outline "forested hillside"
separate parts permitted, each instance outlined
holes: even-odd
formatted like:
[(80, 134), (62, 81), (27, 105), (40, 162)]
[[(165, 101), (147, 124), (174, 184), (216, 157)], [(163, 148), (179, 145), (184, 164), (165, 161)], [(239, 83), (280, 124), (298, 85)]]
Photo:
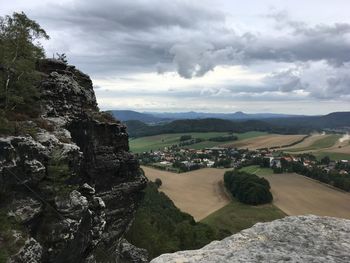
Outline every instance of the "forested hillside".
[(305, 128), (284, 127), (262, 121), (255, 120), (241, 121), (234, 121), (219, 119), (197, 119), (195, 120), (177, 120), (166, 124), (148, 125), (139, 121), (129, 121), (125, 122), (127, 125), (130, 137), (139, 137), (148, 136), (166, 133), (202, 132), (234, 132), (238, 133), (250, 131), (258, 131), (287, 134), (311, 132), (311, 129)]
[(149, 125), (139, 121), (126, 121), (128, 128), (129, 135), (132, 137), (139, 137), (148, 136), (166, 133), (200, 132), (236, 132), (259, 131), (283, 134), (302, 134), (309, 133), (313, 131), (320, 131), (323, 129), (330, 128), (334, 129), (337, 128), (350, 127), (350, 112), (338, 112), (322, 116), (314, 116), (279, 118), (260, 120), (247, 120), (235, 121), (220, 119), (209, 118), (207, 119), (196, 119), (176, 120), (165, 124)]
[(226, 236), (230, 233), (224, 231), (219, 233), (208, 225), (196, 222), (191, 215), (180, 211), (168, 197), (157, 189), (157, 183), (149, 182), (145, 192), (145, 196), (136, 214), (135, 220), (127, 235), (128, 241), (139, 247), (147, 249), (151, 259), (164, 253), (174, 252), (180, 250), (196, 249), (205, 245), (213, 240), (222, 238)]

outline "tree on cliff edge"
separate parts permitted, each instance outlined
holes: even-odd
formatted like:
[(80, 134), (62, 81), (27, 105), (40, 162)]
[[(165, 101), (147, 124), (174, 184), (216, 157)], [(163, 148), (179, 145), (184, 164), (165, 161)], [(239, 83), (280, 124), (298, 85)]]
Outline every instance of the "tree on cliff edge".
[(11, 16), (0, 17), (0, 109), (6, 112), (20, 110), (29, 113), (33, 110), (33, 103), (38, 95), (36, 84), (38, 76), (35, 72), (35, 64), (37, 60), (45, 57), (43, 48), (38, 41), (40, 38), (49, 39), (49, 37), (39, 24), (29, 18), (23, 13), (15, 13)]

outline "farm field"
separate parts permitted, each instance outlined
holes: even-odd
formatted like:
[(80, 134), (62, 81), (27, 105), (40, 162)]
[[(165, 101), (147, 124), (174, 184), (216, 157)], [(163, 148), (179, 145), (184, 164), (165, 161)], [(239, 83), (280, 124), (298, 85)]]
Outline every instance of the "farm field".
[(333, 160), (338, 160), (345, 159), (350, 160), (350, 142), (348, 136), (344, 135), (336, 134), (330, 134), (326, 135), (318, 134), (314, 134), (299, 144), (297, 144), (292, 147), (282, 149), (283, 151), (288, 152), (292, 154), (311, 153), (320, 159), (325, 156), (329, 157)]
[[(208, 139), (213, 137), (224, 136), (230, 134), (226, 132), (209, 132), (207, 133), (187, 133), (165, 134), (157, 135), (138, 138), (132, 139), (129, 140), (130, 150), (136, 153), (138, 153), (146, 151), (163, 149), (165, 147), (180, 143), (180, 137), (183, 135), (190, 135), (194, 138)], [(185, 147), (189, 147), (193, 149), (200, 149), (217, 146), (223, 144), (223, 142), (204, 141), (199, 143), (190, 145)], [(268, 133), (262, 132), (250, 131), (252, 132), (240, 133), (235, 133), (239, 140), (245, 140), (243, 139), (253, 138), (265, 135)]]
[(330, 187), (321, 183), (303, 176), (294, 173), (280, 174), (275, 174), (261, 170), (256, 166), (247, 168), (245, 168), (247, 172), (249, 168), (254, 173), (265, 178), (269, 181), (274, 199), (273, 204), (275, 205), (288, 215), (294, 215), (313, 214), (317, 215), (338, 217), (350, 219), (350, 194)]
[(211, 214), (207, 217), (200, 221), (211, 226), (217, 230), (223, 229), (231, 232), (232, 233), (236, 233), (242, 230), (250, 227), (259, 222), (268, 222), (277, 219), (283, 218), (286, 214), (275, 206), (271, 204), (256, 206), (252, 206), (241, 203), (236, 200), (232, 200), (229, 204)]
[(350, 160), (350, 147), (348, 147), (347, 150), (348, 153), (334, 152), (336, 151), (332, 152), (323, 151), (317, 152), (313, 152), (313, 153), (319, 160), (326, 156), (327, 156), (332, 160)]
[(224, 172), (231, 169), (223, 169), (207, 168), (179, 174), (159, 170), (147, 167), (142, 167), (147, 178), (153, 182), (156, 178), (162, 179), (162, 186), (158, 189), (168, 195), (179, 209), (192, 215), (195, 219), (197, 221), (201, 220), (210, 214), (231, 202), (230, 196), (225, 191), (223, 183), (223, 176)]
[(331, 134), (333, 135), (313, 135), (301, 143), (289, 148), (285, 148), (285, 151), (294, 152), (310, 151), (314, 150), (318, 150), (331, 147), (335, 145), (339, 140), (341, 137), (341, 135), (335, 135)]
[(249, 138), (231, 143), (226, 143), (222, 145), (228, 147), (246, 148), (250, 150), (254, 150), (262, 148), (280, 147), (284, 145), (288, 145), (294, 143), (302, 139), (307, 135), (285, 135), (274, 134), (270, 134), (266, 135), (260, 136), (256, 138)]
[(269, 168), (260, 168), (260, 166), (256, 165), (250, 165), (252, 166), (247, 166), (240, 169), (240, 171), (243, 171), (248, 173), (255, 174), (259, 176), (267, 175), (271, 175), (273, 174), (273, 170)]

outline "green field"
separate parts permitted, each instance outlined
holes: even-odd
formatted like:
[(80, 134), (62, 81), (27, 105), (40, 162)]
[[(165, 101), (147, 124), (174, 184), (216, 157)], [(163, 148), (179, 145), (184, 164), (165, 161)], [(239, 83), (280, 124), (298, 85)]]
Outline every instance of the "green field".
[[(230, 134), (226, 132), (209, 132), (207, 133), (187, 133), (165, 134), (136, 138), (129, 141), (131, 151), (138, 153), (153, 150), (161, 150), (165, 147), (168, 147), (175, 144), (179, 144), (181, 135), (190, 135), (194, 138), (208, 139), (213, 137), (224, 136)], [(212, 147), (228, 143), (232, 143), (232, 141), (224, 142), (203, 141), (199, 143), (191, 145), (185, 146), (194, 149), (200, 149)], [(235, 133), (239, 140), (241, 140), (265, 135), (268, 133), (262, 132), (250, 131), (252, 132), (240, 133)]]
[(259, 222), (266, 222), (282, 218), (287, 215), (272, 204), (257, 206), (252, 206), (241, 203), (236, 200), (232, 200), (232, 202), (203, 219), (201, 222), (209, 225), (217, 230), (223, 229), (232, 233), (236, 233), (242, 230), (250, 227)]
[(273, 170), (270, 168), (261, 168), (260, 166), (256, 165), (252, 165), (250, 166), (244, 167), (239, 170), (242, 171), (252, 174), (255, 174), (259, 176), (263, 176), (273, 174)]
[(286, 151), (291, 152), (309, 151), (316, 150), (320, 150), (326, 148), (332, 147), (342, 136), (333, 134), (334, 135), (328, 135), (324, 138), (322, 138), (314, 142), (309, 146), (307, 147), (295, 148), (286, 150)]
[(320, 160), (324, 157), (327, 156), (332, 160), (350, 160), (350, 154), (345, 153), (329, 152), (314, 152), (313, 155), (315, 155), (318, 160)]

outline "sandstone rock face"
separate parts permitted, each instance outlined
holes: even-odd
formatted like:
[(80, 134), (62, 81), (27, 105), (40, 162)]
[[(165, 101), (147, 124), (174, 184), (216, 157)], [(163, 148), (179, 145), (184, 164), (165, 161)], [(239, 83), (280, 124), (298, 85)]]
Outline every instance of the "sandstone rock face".
[(151, 261), (151, 263), (191, 263), (189, 262), (204, 263), (217, 262), (223, 263), (228, 262), (232, 263), (237, 262), (296, 262), (300, 263), (319, 262), (339, 262), (350, 263), (350, 220), (327, 217), (311, 216), (293, 216), (267, 223), (259, 223), (251, 228), (220, 241), (215, 241), (199, 250), (187, 251), (183, 251), (171, 254), (165, 254)]
[[(136, 210), (142, 197), (142, 190), (146, 184), (146, 179), (141, 172), (137, 161), (129, 151), (128, 136), (125, 125), (98, 111), (91, 80), (88, 76), (71, 66), (56, 60), (49, 59), (39, 62), (38, 69), (42, 72), (43, 78), (40, 86), (42, 114), (39, 120), (28, 121), (24, 124), (36, 133), (4, 137), (0, 137), (0, 212), (6, 211), (8, 219), (20, 226), (17, 231), (23, 230), (24, 233), (12, 232), (21, 238), (13, 237), (15, 245), (23, 244), (16, 254), (10, 257), (10, 262), (52, 262), (56, 263), (65, 262), (144, 262), (145, 255), (131, 245), (124, 245), (123, 236), (132, 222)], [(140, 259), (135, 261), (138, 254)]]

